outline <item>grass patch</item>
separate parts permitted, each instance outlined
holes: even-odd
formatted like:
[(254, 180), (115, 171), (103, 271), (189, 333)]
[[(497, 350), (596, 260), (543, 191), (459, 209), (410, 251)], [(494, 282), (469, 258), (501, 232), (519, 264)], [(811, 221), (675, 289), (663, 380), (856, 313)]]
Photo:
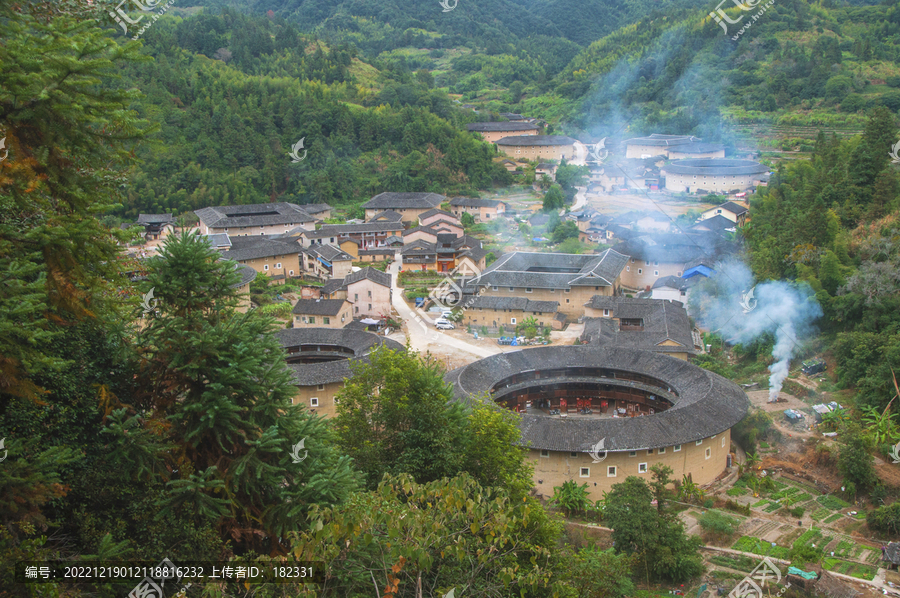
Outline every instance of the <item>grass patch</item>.
[(758, 443), (760, 448), (768, 449), (770, 446), (767, 442), (763, 441), (761, 441)]
[(751, 505), (751, 508), (758, 508), (770, 502), (766, 499), (763, 499)]
[(811, 514), (811, 518), (815, 521), (819, 522), (828, 517), (831, 512), (826, 508), (819, 508)]
[(823, 523), (831, 523), (843, 517), (843, 514), (839, 513), (836, 513), (829, 516), (825, 519), (824, 519)]
[(789, 497), (786, 499), (790, 502), (785, 501), (785, 504), (789, 505), (793, 505), (799, 503), (805, 502), (811, 499), (813, 497), (807, 493), (803, 493), (798, 495)]
[(742, 536), (731, 548), (744, 552), (748, 552), (762, 556), (770, 556), (782, 559), (788, 559), (790, 552), (788, 548), (777, 545), (773, 547), (771, 543), (751, 536)]
[(735, 486), (726, 491), (727, 496), (739, 496), (743, 495), (747, 493), (747, 487), (739, 487)]
[(714, 564), (736, 570), (748, 572), (752, 571), (758, 564), (758, 560), (750, 557), (735, 555), (716, 555), (708, 559)]
[(837, 546), (833, 550), (836, 556), (851, 559), (857, 559), (864, 550), (864, 547), (854, 543), (849, 542), (845, 540), (841, 540)]
[(779, 509), (783, 506), (782, 504), (776, 501), (772, 501), (768, 506), (763, 509), (765, 513), (772, 513)]
[(821, 529), (817, 528), (813, 528), (803, 533), (798, 539), (794, 541), (793, 546), (795, 548), (805, 545), (811, 546), (812, 544), (816, 544), (818, 548), (823, 548), (832, 538), (823, 534)]
[(839, 573), (866, 580), (873, 580), (877, 572), (876, 568), (871, 566), (843, 560), (836, 557), (826, 557), (823, 561), (822, 565), (823, 569)]
[(832, 495), (822, 495), (817, 498), (817, 501), (823, 506), (831, 510), (839, 510), (845, 508), (850, 507), (850, 504)]

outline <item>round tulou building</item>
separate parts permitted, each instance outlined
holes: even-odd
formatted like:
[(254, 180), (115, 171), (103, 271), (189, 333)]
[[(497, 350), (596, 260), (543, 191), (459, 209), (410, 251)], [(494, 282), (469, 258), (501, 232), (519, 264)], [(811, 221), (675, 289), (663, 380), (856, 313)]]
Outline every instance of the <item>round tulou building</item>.
[(665, 189), (675, 192), (701, 193), (712, 192), (723, 193), (736, 192), (755, 187), (768, 180), (768, 167), (753, 160), (714, 158), (700, 158), (675, 160), (664, 167), (665, 175)]
[(593, 500), (602, 498), (602, 493), (631, 475), (650, 479), (650, 468), (657, 462), (671, 467), (677, 480), (688, 473), (699, 486), (711, 483), (726, 470), (731, 442), (730, 429), (746, 415), (749, 405), (746, 394), (735, 384), (718, 375), (678, 359), (661, 354), (619, 347), (586, 345), (535, 348), (493, 355), (448, 373), (445, 379), (453, 385), (456, 399), (468, 403), (489, 397), (497, 404), (521, 414), (522, 441), (534, 466), (534, 484), (540, 494), (548, 496), (566, 480), (588, 484)]
[(293, 374), (293, 381), (298, 390), (292, 403), (306, 405), (310, 410), (325, 417), (332, 417), (336, 414), (335, 396), (343, 387), (346, 379), (352, 376), (351, 363), (356, 362), (367, 362), (369, 354), (381, 345), (393, 350), (405, 350), (404, 346), (397, 342), (366, 331), (344, 328), (294, 328), (276, 331), (276, 336), (286, 352), (286, 361)]

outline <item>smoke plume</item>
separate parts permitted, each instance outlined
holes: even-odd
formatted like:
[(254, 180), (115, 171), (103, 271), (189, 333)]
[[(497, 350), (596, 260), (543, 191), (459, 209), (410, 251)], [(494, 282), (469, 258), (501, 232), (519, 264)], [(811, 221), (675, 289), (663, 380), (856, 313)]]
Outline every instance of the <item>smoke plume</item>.
[(765, 333), (773, 333), (775, 340), (772, 355), (774, 362), (769, 368), (769, 401), (776, 399), (789, 372), (791, 358), (800, 347), (801, 339), (814, 332), (813, 322), (822, 316), (822, 310), (815, 298), (812, 289), (805, 283), (791, 283), (783, 281), (768, 281), (754, 285), (753, 277), (748, 267), (740, 261), (731, 260), (715, 265), (716, 275), (709, 285), (702, 285), (691, 295), (691, 310), (696, 319), (713, 332), (719, 332), (728, 342), (747, 345)]

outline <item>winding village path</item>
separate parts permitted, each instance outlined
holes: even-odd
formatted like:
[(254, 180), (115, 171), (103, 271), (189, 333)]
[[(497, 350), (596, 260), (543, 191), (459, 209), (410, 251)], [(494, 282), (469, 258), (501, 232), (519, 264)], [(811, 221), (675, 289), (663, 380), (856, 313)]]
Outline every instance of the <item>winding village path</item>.
[(472, 354), (478, 357), (486, 357), (501, 352), (499, 346), (489, 344), (482, 346), (473, 344), (451, 336), (433, 328), (433, 320), (422, 314), (411, 309), (403, 298), (403, 288), (398, 287), (398, 280), (399, 272), (402, 267), (402, 258), (399, 252), (395, 255), (395, 261), (390, 265), (388, 271), (391, 276), (392, 299), (393, 307), (405, 322), (410, 346), (423, 354), (428, 351), (431, 344), (439, 344), (445, 347), (449, 346)]

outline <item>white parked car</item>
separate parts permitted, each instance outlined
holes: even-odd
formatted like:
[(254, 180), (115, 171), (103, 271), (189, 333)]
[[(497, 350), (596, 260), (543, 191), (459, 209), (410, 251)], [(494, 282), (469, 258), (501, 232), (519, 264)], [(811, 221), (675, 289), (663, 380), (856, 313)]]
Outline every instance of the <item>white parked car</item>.
[(440, 319), (435, 321), (435, 328), (442, 330), (454, 329), (456, 327), (449, 321), (444, 319)]

